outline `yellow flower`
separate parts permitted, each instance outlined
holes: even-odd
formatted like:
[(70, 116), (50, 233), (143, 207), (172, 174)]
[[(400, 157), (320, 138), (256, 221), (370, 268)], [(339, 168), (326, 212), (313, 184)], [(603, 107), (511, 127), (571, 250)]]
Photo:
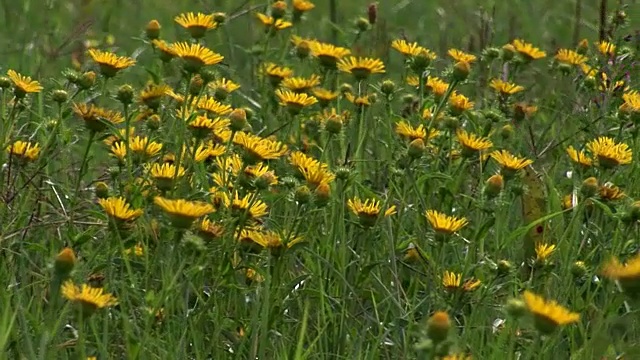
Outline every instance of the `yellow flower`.
[(564, 64), (573, 65), (581, 65), (586, 63), (588, 59), (586, 56), (580, 54), (575, 51), (568, 49), (560, 49), (555, 57), (556, 61)]
[(441, 213), (435, 210), (428, 210), (424, 213), (427, 219), (433, 229), (437, 234), (448, 235), (452, 234), (458, 231), (468, 224), (467, 219), (463, 217), (459, 218)]
[(162, 97), (166, 95), (171, 91), (171, 87), (165, 84), (160, 84), (149, 83), (145, 87), (139, 94), (139, 101), (144, 104), (151, 109), (157, 109), (160, 105), (160, 101)]
[(143, 210), (139, 209), (133, 210), (123, 197), (110, 197), (103, 199), (98, 199), (98, 202), (108, 216), (113, 219), (120, 222), (130, 222), (135, 220), (143, 214)]
[(270, 81), (273, 86), (277, 86), (286, 78), (293, 76), (293, 70), (287, 67), (282, 67), (277, 65), (273, 63), (267, 63), (262, 66), (262, 72), (267, 75)]
[(103, 288), (94, 288), (84, 284), (80, 287), (75, 285), (70, 279), (62, 285), (61, 290), (63, 297), (76, 304), (79, 304), (84, 315), (87, 317), (93, 314), (95, 310), (117, 305), (117, 299), (112, 295), (104, 292)]
[(593, 159), (588, 156), (585, 152), (581, 150), (581, 151), (576, 150), (573, 146), (569, 146), (566, 150), (566, 151), (572, 162), (573, 162), (584, 167), (589, 167), (593, 165)]
[(440, 359), (443, 360), (472, 360), (472, 358), (470, 355), (462, 354), (451, 354), (444, 356)]
[[(358, 217), (361, 225), (367, 227), (373, 226), (381, 212), (380, 200), (366, 199), (363, 202), (359, 197), (355, 197), (348, 200), (347, 205), (352, 212)], [(390, 206), (384, 213), (385, 217), (393, 215), (396, 213), (396, 206)]]
[(416, 42), (410, 43), (403, 39), (397, 39), (392, 41), (391, 47), (407, 57), (414, 56), (418, 55), (424, 48), (419, 45)]
[(351, 56), (351, 57), (342, 59), (337, 63), (337, 67), (340, 71), (352, 74), (356, 80), (363, 80), (368, 78), (372, 74), (385, 73), (385, 68), (384, 63), (379, 59), (355, 57)]
[(160, 207), (164, 212), (170, 216), (173, 226), (183, 229), (189, 228), (194, 221), (199, 218), (215, 211), (214, 207), (210, 204), (197, 201), (191, 201), (183, 199), (177, 199), (173, 200), (158, 196), (154, 198), (154, 203)]
[(598, 50), (602, 55), (610, 57), (614, 56), (616, 51), (616, 45), (612, 43), (605, 41), (601, 41), (597, 43), (597, 46)]
[(294, 115), (298, 114), (304, 107), (307, 107), (317, 103), (317, 99), (315, 97), (307, 95), (306, 93), (297, 93), (290, 91), (286, 90), (284, 91), (280, 90), (276, 90), (275, 94), (280, 101), (280, 106), (286, 106), (290, 112)]
[(256, 220), (269, 214), (267, 204), (260, 200), (257, 193), (249, 193), (242, 197), (240, 197), (239, 193), (235, 190), (233, 200), (231, 200), (225, 195), (223, 199), (225, 206), (231, 209), (233, 214), (238, 217), (246, 217), (250, 220)]
[(333, 91), (323, 88), (316, 87), (311, 90), (312, 95), (316, 97), (319, 103), (322, 107), (326, 107), (332, 101), (336, 99), (339, 95), (339, 93), (335, 91)]
[(602, 271), (602, 275), (608, 278), (613, 279), (618, 281), (623, 290), (632, 296), (637, 296), (640, 292), (640, 252), (628, 260), (625, 264), (621, 264), (618, 259), (613, 258), (604, 265)]
[(623, 104), (619, 106), (620, 111), (627, 113), (640, 113), (640, 95), (636, 90), (622, 94)]
[(553, 244), (549, 244), (540, 242), (536, 244), (535, 248), (536, 258), (536, 262), (541, 263), (542, 263), (548, 260), (551, 255), (555, 252), (556, 248), (557, 247)]
[(76, 115), (83, 119), (87, 128), (92, 131), (97, 132), (101, 131), (107, 128), (107, 123), (114, 125), (124, 122), (124, 117), (118, 112), (101, 108), (91, 104), (90, 105), (83, 103), (81, 104), (73, 103), (73, 109)]
[(268, 249), (275, 257), (281, 254), (283, 250), (288, 249), (299, 243), (303, 241), (302, 237), (297, 237), (289, 239), (285, 242), (281, 236), (281, 235), (273, 231), (258, 231), (254, 230), (249, 232), (248, 237), (254, 242), (264, 249)]
[(626, 143), (616, 143), (612, 138), (603, 136), (593, 140), (586, 144), (587, 148), (598, 160), (599, 165), (605, 168), (611, 168), (619, 165), (630, 164), (632, 160), (632, 152)]
[(540, 59), (546, 57), (546, 53), (535, 47), (531, 44), (524, 41), (520, 39), (516, 39), (511, 44), (515, 49), (524, 59), (529, 60), (533, 60)]
[(213, 222), (205, 217), (201, 222), (198, 228), (198, 234), (206, 240), (210, 240), (221, 239), (224, 234), (224, 227), (222, 224)]
[(457, 49), (450, 49), (449, 51), (448, 49), (448, 54), (456, 63), (459, 62), (465, 62), (470, 64), (476, 61), (477, 57), (475, 55), (469, 54)]
[(163, 145), (154, 141), (150, 141), (148, 137), (136, 136), (130, 139), (129, 146), (132, 152), (139, 155), (139, 160), (144, 160), (151, 157), (158, 155), (161, 150)]
[(621, 200), (627, 195), (618, 187), (609, 182), (602, 185), (598, 190), (600, 198), (605, 201), (610, 201)]
[(203, 96), (197, 103), (197, 109), (207, 112), (207, 115), (211, 117), (227, 115), (233, 111), (232, 107), (227, 104), (223, 104), (211, 97)]
[(281, 86), (289, 90), (293, 91), (297, 93), (305, 92), (314, 87), (320, 85), (320, 76), (313, 74), (310, 78), (298, 77), (291, 77), (287, 78), (282, 81)]
[(395, 130), (398, 135), (410, 141), (414, 140), (419, 139), (426, 141), (430, 140), (440, 135), (440, 131), (433, 129), (427, 131), (423, 124), (421, 124), (415, 127), (403, 120), (398, 122)]
[(176, 55), (177, 56), (184, 60), (184, 66), (185, 70), (191, 73), (194, 73), (204, 66), (214, 65), (220, 63), (224, 58), (222, 55), (218, 54), (198, 43), (179, 42), (172, 45), (172, 48)]
[(311, 2), (307, 0), (293, 0), (292, 6), (293, 5), (294, 12), (300, 12), (298, 13), (306, 12), (315, 8), (315, 5)]
[(524, 87), (498, 79), (493, 79), (490, 83), (490, 87), (505, 97), (515, 94), (524, 90)]
[(38, 143), (34, 144), (30, 142), (26, 142), (18, 140), (13, 143), (6, 148), (7, 153), (12, 156), (17, 158), (25, 162), (30, 162), (35, 161), (39, 157), (40, 151), (40, 147)]
[(214, 93), (215, 98), (221, 101), (226, 99), (230, 93), (235, 91), (240, 88), (240, 85), (232, 81), (225, 78), (221, 78), (209, 83), (208, 87), (212, 89)]
[(125, 255), (130, 255), (132, 254), (138, 257), (140, 257), (144, 255), (144, 247), (140, 244), (136, 244), (136, 245), (130, 248), (125, 249), (124, 252)]
[(351, 52), (350, 50), (342, 47), (337, 47), (331, 44), (314, 41), (309, 44), (311, 53), (312, 56), (318, 59), (321, 65), (327, 68), (332, 69), (336, 69), (337, 62), (342, 58), (350, 54)]
[(496, 150), (489, 155), (501, 166), (505, 176), (512, 175), (512, 173), (522, 169), (532, 164), (534, 162), (529, 159), (517, 157), (506, 150)]
[(155, 49), (157, 49), (160, 53), (160, 59), (165, 62), (169, 61), (173, 58), (177, 56), (177, 54), (173, 47), (165, 41), (164, 40), (154, 39), (152, 43)]
[(370, 97), (366, 96), (359, 96), (357, 97), (351, 93), (347, 93), (346, 95), (345, 93), (345, 98), (350, 102), (360, 108), (363, 108), (371, 105)]
[(281, 30), (286, 29), (292, 26), (293, 24), (280, 18), (276, 19), (272, 17), (262, 13), (257, 13), (256, 15), (259, 21), (265, 26), (265, 30), (268, 32), (272, 30)]
[(217, 23), (215, 22), (212, 14), (204, 15), (206, 14), (189, 12), (178, 15), (174, 18), (175, 22), (182, 26), (184, 28), (188, 30), (191, 36), (195, 39), (200, 38), (204, 36), (206, 31), (217, 27)]
[(513, 105), (514, 117), (515, 120), (519, 121), (532, 116), (537, 112), (538, 108), (537, 106), (528, 104), (523, 102), (518, 102)]
[(472, 109), (475, 103), (471, 101), (465, 96), (456, 92), (454, 92), (450, 95), (449, 100), (450, 109), (453, 116), (462, 114), (465, 111)]
[(427, 89), (437, 98), (444, 96), (447, 91), (450, 85), (438, 77), (434, 77), (428, 76), (425, 88)]
[(38, 81), (32, 80), (30, 77), (22, 75), (11, 69), (7, 71), (7, 74), (14, 86), (14, 95), (19, 99), (24, 97), (28, 93), (39, 93), (43, 88)]
[(116, 55), (116, 54), (95, 49), (89, 49), (88, 53), (95, 63), (96, 62), (98, 64), (100, 71), (102, 75), (108, 78), (115, 76), (119, 71), (130, 67), (135, 65), (136, 61), (129, 57)]
[(477, 153), (478, 151), (482, 151), (487, 150), (493, 146), (493, 143), (487, 138), (482, 137), (475, 135), (477, 134), (468, 133), (461, 128), (457, 129), (456, 134), (457, 138), (463, 149), (463, 154), (470, 155)]
[(527, 308), (534, 318), (534, 323), (536, 327), (541, 333), (548, 334), (552, 333), (558, 326), (574, 323), (579, 321), (580, 317), (579, 313), (574, 313), (552, 300), (545, 300), (544, 298), (529, 291), (525, 291), (523, 296)]
[(155, 163), (150, 167), (149, 172), (151, 176), (155, 181), (157, 187), (161, 190), (165, 191), (169, 190), (173, 188), (173, 183), (174, 179), (178, 179), (184, 176), (186, 172), (183, 167), (177, 168), (175, 164), (166, 163), (158, 164), (160, 163)]
[(445, 271), (442, 279), (442, 283), (444, 287), (447, 291), (451, 291), (462, 290), (466, 292), (472, 291), (476, 289), (481, 285), (481, 281), (475, 278), (471, 278), (462, 283), (462, 274), (448, 271)]
[(237, 132), (232, 142), (244, 149), (245, 153), (245, 160), (249, 163), (255, 163), (259, 161), (270, 160), (279, 158), (287, 153), (287, 146), (278, 141), (264, 138), (244, 132)]
[(217, 117), (216, 119), (211, 119), (204, 115), (198, 115), (192, 120), (187, 124), (189, 129), (192, 131), (194, 137), (201, 139), (206, 137), (210, 134), (217, 129), (228, 129), (230, 123), (230, 119)]

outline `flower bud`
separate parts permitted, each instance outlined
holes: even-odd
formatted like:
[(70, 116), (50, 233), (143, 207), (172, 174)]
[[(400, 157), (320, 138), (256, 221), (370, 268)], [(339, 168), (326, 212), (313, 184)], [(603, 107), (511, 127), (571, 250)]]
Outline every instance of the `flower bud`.
[(408, 149), (408, 154), (412, 159), (416, 159), (422, 157), (425, 151), (426, 147), (423, 139), (419, 138), (410, 142)]
[(160, 35), (160, 31), (161, 27), (160, 23), (156, 20), (155, 19), (150, 21), (147, 25), (145, 29), (146, 37), (150, 40), (158, 39)]
[(97, 198), (104, 199), (108, 197), (109, 195), (109, 186), (104, 182), (96, 182), (94, 191)]
[(203, 81), (203, 85), (206, 85), (215, 80), (216, 75), (215, 72), (209, 69), (202, 69), (199, 73), (199, 75)]
[(523, 300), (517, 299), (511, 299), (507, 301), (505, 308), (505, 309), (508, 314), (514, 318), (519, 318), (523, 316), (527, 313), (527, 309), (526, 305)]
[(381, 84), (380, 86), (380, 90), (384, 95), (388, 96), (394, 93), (396, 87), (395, 83), (391, 80), (384, 80)]
[(315, 202), (318, 207), (326, 206), (330, 199), (331, 195), (331, 189), (329, 184), (323, 182), (318, 185), (314, 191), (315, 193)]
[(157, 130), (160, 128), (161, 124), (161, 119), (159, 115), (157, 114), (153, 114), (147, 118), (147, 120), (146, 124), (148, 129), (151, 130)]
[(82, 89), (87, 90), (85, 89), (89, 89), (95, 85), (96, 80), (96, 76), (95, 72), (91, 71), (90, 71), (83, 73), (78, 80), (78, 86)]
[(580, 189), (581, 194), (582, 194), (586, 197), (591, 197), (595, 195), (598, 191), (599, 188), (598, 181), (595, 177), (589, 177), (583, 181), (581, 186)]
[(487, 197), (493, 198), (500, 194), (504, 187), (504, 179), (502, 175), (498, 174), (494, 174), (486, 181), (485, 186), (484, 192)]
[(116, 97), (123, 105), (128, 105), (132, 103), (134, 95), (134, 91), (133, 87), (127, 84), (121, 86), (120, 87), (117, 92)]
[(70, 274), (74, 267), (76, 262), (76, 257), (74, 251), (70, 248), (66, 247), (56, 257), (54, 263), (54, 269), (56, 276), (62, 277), (66, 277)]
[(428, 319), (427, 324), (427, 336), (435, 343), (439, 343), (446, 340), (449, 331), (451, 327), (451, 323), (449, 317), (447, 313), (443, 311), (437, 311)]
[(194, 96), (198, 96), (202, 90), (204, 86), (204, 82), (201, 76), (199, 75), (195, 75), (191, 80), (189, 86), (189, 91), (190, 95)]
[(11, 87), (12, 85), (12, 80), (5, 76), (0, 76), (0, 88), (3, 89), (7, 89)]
[(452, 78), (457, 81), (463, 81), (467, 79), (469, 75), (471, 68), (470, 64), (468, 62), (464, 61), (460, 61), (455, 64), (453, 69)]
[(310, 189), (305, 185), (304, 185), (297, 188), (294, 195), (295, 200), (300, 204), (307, 204), (311, 199), (311, 194), (312, 196)]
[(344, 95), (344, 94), (349, 93), (353, 93), (353, 86), (348, 83), (344, 83), (340, 85), (340, 93)]
[(577, 278), (582, 278), (587, 274), (588, 270), (584, 262), (582, 261), (577, 261), (572, 264), (571, 271), (572, 275)]
[(509, 140), (513, 137), (514, 133), (514, 129), (513, 126), (509, 125), (504, 125), (500, 130), (499, 132), (500, 136), (503, 140)]
[(271, 15), (275, 20), (283, 18), (286, 13), (287, 5), (288, 4), (284, 1), (277, 1), (272, 4), (271, 9)]
[(215, 22), (218, 24), (222, 24), (226, 22), (227, 18), (227, 17), (226, 13), (222, 12), (216, 12), (212, 14), (214, 22)]
[(493, 47), (488, 47), (490, 48), (486, 48), (483, 52), (483, 55), (486, 60), (493, 60), (499, 57), (501, 53), (499, 48)]
[(633, 221), (636, 221), (640, 220), (640, 201), (635, 201), (630, 205), (630, 209), (629, 212), (631, 217)]
[(370, 26), (368, 19), (361, 17), (357, 19), (356, 18), (354, 25), (357, 31), (360, 32), (364, 32), (368, 30), (369, 30)]
[(584, 55), (588, 52), (589, 48), (589, 44), (587, 39), (582, 39), (578, 44), (576, 50), (577, 53), (583, 55)]
[(348, 179), (351, 173), (351, 169), (347, 167), (343, 166), (339, 167), (335, 170), (336, 179), (337, 178), (339, 180), (343, 180), (343, 181)]
[(499, 276), (509, 274), (513, 268), (513, 266), (511, 262), (503, 259), (504, 260), (499, 260), (497, 264), (496, 270)]
[(53, 101), (59, 104), (66, 102), (68, 99), (68, 95), (67, 91), (60, 89), (56, 90), (55, 89), (52, 93), (52, 97)]
[(247, 122), (247, 115), (244, 109), (239, 108), (234, 110), (228, 115), (230, 122), (230, 129), (235, 132), (240, 131), (246, 126)]
[(516, 50), (514, 46), (510, 44), (507, 44), (502, 47), (502, 57), (503, 61), (510, 61), (515, 56)]

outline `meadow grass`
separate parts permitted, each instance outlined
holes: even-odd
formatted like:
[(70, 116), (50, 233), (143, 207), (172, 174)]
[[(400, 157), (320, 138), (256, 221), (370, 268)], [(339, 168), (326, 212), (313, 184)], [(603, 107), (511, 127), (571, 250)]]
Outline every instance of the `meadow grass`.
[[(292, 2), (252, 1), (47, 1), (1, 2), (4, 27), (0, 108), (0, 164), (0, 281), (0, 353), (3, 359), (592, 359), (632, 359), (640, 357), (638, 311), (640, 290), (638, 171), (640, 100), (636, 75), (638, 3), (608, 2), (601, 40), (601, 2), (559, 1), (409, 1), (335, 1), (319, 1), (298, 19)], [(193, 10), (212, 30), (180, 25), (174, 17)], [(256, 14), (277, 15), (281, 10), (284, 23), (264, 25)], [(190, 55), (185, 48), (203, 46)]]

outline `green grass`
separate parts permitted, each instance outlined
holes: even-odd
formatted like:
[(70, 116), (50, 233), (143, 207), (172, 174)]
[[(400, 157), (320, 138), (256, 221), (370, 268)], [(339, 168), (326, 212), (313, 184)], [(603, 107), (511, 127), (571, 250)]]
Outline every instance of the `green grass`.
[[(19, 140), (40, 144), (40, 155), (28, 161), (3, 150), (0, 155), (0, 286), (0, 359), (210, 359), (229, 358), (256, 359), (444, 359), (446, 354), (467, 354), (476, 359), (592, 359), (637, 358), (639, 351), (638, 302), (628, 284), (603, 275), (603, 267), (613, 256), (625, 261), (638, 253), (639, 185), (637, 113), (621, 112), (622, 94), (638, 88), (635, 43), (622, 40), (636, 30), (640, 4), (628, 3), (626, 24), (615, 29), (610, 40), (618, 46), (616, 65), (608, 65), (596, 48), (599, 4), (584, 1), (576, 34), (575, 1), (431, 1), (379, 1), (377, 24), (360, 33), (354, 27), (355, 19), (367, 16), (368, 1), (339, 1), (334, 24), (327, 1), (320, 1), (302, 22), (271, 37), (266, 35), (254, 12), (266, 10), (266, 1), (51, 1), (2, 1), (2, 72), (13, 69), (40, 82), (45, 89), (18, 100), (8, 79), (0, 78), (0, 146), (6, 149)], [(163, 65), (145, 35), (145, 25), (153, 18), (162, 24), (161, 37), (169, 42), (192, 40), (172, 19), (185, 11), (227, 12), (230, 22), (208, 32), (202, 43), (225, 57), (223, 63), (208, 67), (217, 78), (228, 78), (242, 86), (221, 102), (251, 114), (243, 130), (287, 145), (289, 151), (263, 163), (272, 172), (255, 177), (248, 149), (209, 132), (196, 140), (188, 125), (197, 115), (181, 109), (176, 99), (165, 96), (154, 117), (146, 116), (136, 97), (149, 80), (168, 84), (177, 95), (193, 90), (188, 100), (200, 100), (210, 91), (189, 85), (194, 75), (184, 72), (180, 58)], [(266, 61), (289, 67), (299, 76), (320, 75), (324, 88), (352, 86), (355, 95), (376, 96), (372, 105), (361, 111), (342, 95), (329, 106), (351, 114), (334, 133), (315, 104), (294, 115), (279, 104), (273, 88), (259, 71)], [(356, 54), (382, 59), (387, 71), (359, 83), (349, 74), (324, 70), (314, 59), (296, 59), (289, 38), (292, 33), (349, 48)], [(405, 84), (413, 71), (389, 44), (402, 36), (434, 51), (440, 56), (426, 70), (452, 84), (442, 98)], [(198, 231), (201, 218), (184, 230), (153, 201), (156, 196), (207, 202), (217, 209), (206, 217), (224, 231), (221, 237), (209, 240)], [(580, 320), (543, 336), (520, 300), (527, 289), (580, 314)], [(569, 145), (592, 155), (585, 145), (603, 135), (627, 146), (635, 158), (628, 164), (606, 168), (602, 158), (587, 169), (572, 163), (565, 150)], [(575, 48), (575, 38), (589, 40), (588, 63), (626, 84), (619, 90), (600, 88), (602, 81), (586, 79), (578, 67), (569, 67), (565, 74), (553, 60), (557, 48)], [(118, 299), (118, 304), (82, 316), (79, 305), (63, 296), (60, 285), (67, 280), (102, 288)], [(163, 147), (144, 161), (130, 151), (120, 162), (103, 141), (129, 127)], [(81, 45), (90, 40), (106, 50), (136, 58), (137, 64), (107, 81)], [(86, 102), (121, 114), (123, 121), (92, 133), (73, 107)], [(546, 58), (529, 62), (504, 59), (503, 44), (520, 37), (548, 52)], [(326, 167), (328, 188), (305, 178), (288, 158), (299, 149)], [(133, 209), (142, 209), (138, 219), (123, 224), (109, 217), (97, 198), (123, 196)], [(467, 219), (469, 223), (451, 235), (437, 234), (425, 216), (427, 209)], [(458, 48), (478, 55), (467, 80), (454, 81), (448, 48)], [(492, 140), (492, 150), (466, 157), (456, 135), (457, 128)], [(510, 175), (488, 153), (503, 149), (534, 162), (532, 166)], [(254, 223), (230, 203), (236, 190), (252, 206), (264, 201), (269, 212)], [(146, 167), (166, 161), (170, 154), (186, 175), (158, 181)], [(398, 136), (396, 125), (400, 122), (441, 132), (423, 143)], [(503, 100), (487, 84), (506, 69), (508, 80), (526, 89)], [(357, 216), (347, 204), (355, 198), (379, 200), (379, 214)], [(462, 282), (481, 280), (473, 291), (444, 289), (444, 271), (461, 274)], [(193, 150), (213, 139), (226, 150), (215, 159), (196, 161)], [(434, 341), (432, 314), (446, 311), (451, 324), (445, 340)], [(453, 89), (475, 102), (473, 108), (456, 115), (448, 104)], [(99, 74), (94, 85), (83, 89), (75, 79), (91, 69)], [(537, 112), (522, 119), (513, 110), (516, 103), (535, 104)], [(61, 271), (64, 247), (75, 253), (72, 272)], [(557, 247), (545, 258), (532, 251), (537, 241)], [(490, 193), (488, 178), (503, 173), (505, 186)], [(136, 96), (132, 105), (121, 101), (127, 90), (130, 84)], [(78, 69), (72, 69), (71, 52), (85, 56)], [(383, 80), (393, 81), (393, 92), (381, 92)], [(56, 103), (54, 91), (64, 90), (68, 98)], [(637, 269), (631, 269), (631, 286), (640, 281)], [(443, 116), (423, 119), (422, 108)], [(563, 202), (568, 194), (576, 198), (571, 209)], [(120, 143), (133, 145), (133, 137), (121, 136)], [(236, 160), (235, 175), (223, 168)], [(302, 168), (319, 171), (309, 159)], [(301, 239), (289, 248), (275, 245)], [(617, 10), (610, 1), (609, 17)]]

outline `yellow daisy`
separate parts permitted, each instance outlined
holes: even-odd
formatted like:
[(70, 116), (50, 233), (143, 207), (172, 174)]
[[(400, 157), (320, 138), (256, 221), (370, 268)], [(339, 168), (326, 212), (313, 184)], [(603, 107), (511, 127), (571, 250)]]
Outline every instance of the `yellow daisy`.
[(372, 74), (385, 73), (385, 68), (384, 64), (380, 59), (352, 57), (342, 59), (337, 63), (337, 67), (340, 71), (352, 74), (356, 80), (365, 80)]
[(459, 62), (465, 62), (470, 64), (476, 61), (477, 57), (474, 55), (466, 53), (458, 49), (450, 49), (449, 51), (448, 49), (448, 54), (456, 63)]
[(620, 263), (619, 259), (613, 258), (603, 265), (602, 275), (608, 278), (613, 279), (618, 281), (623, 290), (632, 296), (637, 296), (640, 292), (640, 253), (632, 257), (624, 264)]
[(276, 90), (275, 94), (280, 101), (280, 106), (286, 106), (290, 113), (294, 115), (298, 114), (304, 108), (312, 105), (318, 102), (314, 96), (310, 96), (305, 93), (297, 93), (290, 91), (286, 90), (284, 91), (280, 90)]
[(109, 217), (119, 222), (130, 222), (135, 220), (143, 214), (143, 209), (132, 209), (130, 205), (126, 201), (123, 197), (109, 197), (102, 199), (98, 199), (98, 203)]
[(574, 66), (579, 65), (585, 64), (589, 58), (572, 50), (568, 49), (560, 49), (555, 56), (555, 60), (561, 63)]
[(198, 43), (179, 42), (172, 45), (172, 49), (176, 54), (176, 56), (184, 60), (184, 66), (185, 70), (191, 73), (195, 73), (201, 69), (204, 66), (214, 65), (220, 63), (224, 58), (222, 55), (218, 54)]
[(112, 295), (104, 292), (103, 288), (94, 288), (84, 284), (80, 287), (75, 285), (70, 279), (61, 286), (61, 292), (63, 297), (76, 304), (79, 304), (85, 317), (91, 316), (96, 310), (117, 305), (118, 303), (117, 299)]
[(339, 60), (351, 53), (349, 49), (344, 48), (335, 46), (331, 44), (314, 41), (309, 44), (311, 53), (312, 56), (318, 59), (321, 65), (329, 69), (336, 69), (337, 63)]
[(468, 110), (472, 109), (476, 105), (465, 96), (454, 91), (449, 98), (449, 108), (453, 116), (457, 116)]
[(522, 86), (507, 82), (500, 79), (492, 79), (490, 83), (490, 87), (494, 89), (497, 92), (504, 97), (507, 97), (511, 95), (515, 94), (524, 90), (524, 87)]
[(17, 140), (6, 148), (7, 153), (12, 156), (24, 162), (32, 162), (36, 160), (39, 156), (40, 152), (40, 146), (38, 143), (32, 144), (34, 143)]
[(503, 173), (507, 177), (533, 163), (533, 161), (529, 159), (517, 157), (506, 150), (496, 150), (489, 155), (501, 166)]
[(276, 140), (262, 138), (252, 134), (244, 132), (238, 132), (233, 139), (234, 144), (239, 146), (245, 151), (245, 161), (252, 164), (262, 161), (276, 159), (281, 157), (286, 154), (288, 150), (287, 146)]
[(525, 291), (523, 296), (527, 308), (534, 318), (534, 323), (536, 327), (541, 333), (548, 334), (552, 333), (557, 327), (577, 322), (579, 321), (580, 317), (579, 313), (574, 313), (552, 300), (545, 300), (544, 298), (529, 291)]
[(526, 60), (535, 60), (540, 59), (546, 57), (546, 53), (535, 47), (531, 44), (524, 41), (520, 39), (516, 39), (511, 44), (520, 55)]
[(580, 151), (576, 150), (573, 146), (569, 146), (566, 150), (566, 151), (572, 162), (573, 162), (584, 167), (589, 167), (593, 165), (593, 159), (587, 155), (584, 151)]
[(191, 201), (183, 199), (177, 199), (173, 200), (158, 196), (154, 198), (154, 203), (160, 207), (172, 220), (172, 225), (183, 230), (189, 228), (194, 221), (199, 218), (215, 211), (214, 207), (210, 204), (198, 201)]
[[(380, 201), (375, 199), (365, 199), (363, 202), (359, 197), (355, 197), (348, 200), (347, 203), (348, 208), (358, 217), (361, 225), (365, 227), (369, 227), (374, 226), (382, 210), (381, 208)], [(396, 207), (391, 205), (384, 213), (385, 217), (393, 215), (396, 213)]]
[(477, 152), (487, 150), (491, 148), (494, 144), (487, 138), (481, 137), (475, 134), (469, 133), (462, 129), (463, 128), (458, 128), (456, 132), (457, 139), (462, 147), (463, 155), (470, 155), (477, 154)]
[(32, 80), (31, 77), (24, 76), (11, 69), (7, 71), (8, 78), (13, 82), (14, 88), (14, 95), (19, 99), (23, 98), (27, 93), (39, 93), (43, 88), (38, 81)]
[(277, 31), (286, 29), (292, 26), (293, 24), (280, 18), (276, 19), (274, 17), (261, 13), (257, 13), (256, 15), (258, 19), (265, 27), (265, 32)]
[(468, 224), (468, 220), (464, 217), (460, 218), (454, 216), (450, 216), (439, 212), (435, 210), (428, 210), (425, 212), (425, 216), (433, 229), (437, 234), (446, 235), (450, 235), (458, 231)]
[(197, 39), (202, 38), (205, 34), (207, 30), (213, 29), (217, 27), (217, 24), (214, 20), (214, 16), (211, 14), (205, 15), (207, 14), (188, 12), (179, 15), (175, 17), (174, 21), (187, 30), (190, 34), (192, 38)]
[(391, 47), (399, 52), (406, 57), (417, 56), (424, 48), (420, 46), (417, 42), (410, 43), (403, 39), (396, 39), (391, 42)]
[(98, 64), (100, 71), (102, 75), (108, 78), (114, 77), (119, 71), (130, 67), (135, 65), (136, 61), (129, 57), (116, 55), (116, 54), (95, 49), (89, 49), (88, 53), (94, 62)]
[(289, 90), (293, 91), (297, 93), (305, 92), (314, 87), (320, 85), (320, 76), (313, 74), (309, 78), (299, 77), (291, 77), (287, 78), (282, 81), (281, 86)]
[(589, 142), (586, 146), (589, 151), (598, 159), (598, 163), (601, 167), (610, 168), (620, 165), (630, 164), (632, 160), (632, 150), (624, 143), (617, 143), (610, 137), (603, 136)]

